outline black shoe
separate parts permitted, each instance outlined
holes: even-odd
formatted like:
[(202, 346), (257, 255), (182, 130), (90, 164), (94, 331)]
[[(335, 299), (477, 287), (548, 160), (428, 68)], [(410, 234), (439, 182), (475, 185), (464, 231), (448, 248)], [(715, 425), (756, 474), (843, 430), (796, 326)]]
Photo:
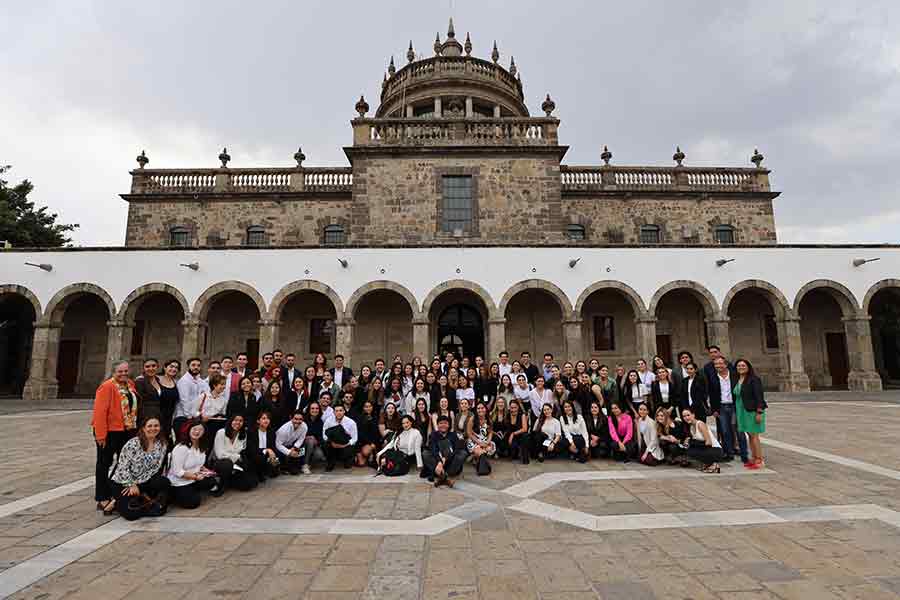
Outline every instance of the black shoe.
[(586, 463), (586, 461), (585, 457), (581, 456), (577, 459), (579, 463), (584, 464)]
[(224, 486), (220, 485), (216, 485), (216, 486), (212, 488), (209, 492), (210, 496), (215, 497), (221, 497), (225, 491)]
[(434, 476), (429, 475), (427, 478), (427, 481), (431, 483), (433, 483), (435, 480)]
[(334, 470), (335, 466), (335, 464), (333, 463), (328, 463), (325, 468), (326, 472), (331, 472)]
[(343, 463), (343, 468), (345, 469), (349, 469), (353, 466), (351, 461), (348, 461)]
[(734, 459), (734, 457), (732, 456), (725, 456), (722, 458), (722, 462), (732, 462)]
[(537, 457), (538, 462), (543, 463), (545, 459), (544, 455), (543, 454), (539, 454), (538, 459)]
[(428, 476), (428, 472), (424, 467), (420, 470), (419, 475), (419, 477), (422, 478), (427, 478)]

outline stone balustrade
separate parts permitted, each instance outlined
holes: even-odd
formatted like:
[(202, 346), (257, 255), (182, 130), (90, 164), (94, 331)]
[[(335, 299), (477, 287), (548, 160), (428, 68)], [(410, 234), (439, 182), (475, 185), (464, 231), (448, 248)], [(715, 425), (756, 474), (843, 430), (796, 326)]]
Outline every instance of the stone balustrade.
[(574, 166), (560, 165), (562, 192), (637, 191), (706, 191), (729, 192), (770, 192), (769, 170), (760, 168), (696, 167), (648, 167), (626, 166)]
[(354, 146), (397, 146), (401, 145), (418, 146), (488, 145), (508, 146), (513, 145), (558, 146), (558, 119), (552, 118), (458, 118), (358, 118), (353, 120)]
[(383, 84), (381, 98), (383, 103), (395, 94), (402, 94), (404, 89), (422, 80), (429, 80), (444, 77), (462, 77), (476, 80), (481, 79), (498, 84), (512, 95), (520, 100), (523, 96), (521, 83), (503, 67), (498, 64), (471, 56), (452, 57), (448, 56), (437, 56), (416, 61), (407, 65), (400, 69)]
[(352, 169), (348, 167), (314, 168), (246, 168), (238, 169), (224, 168), (202, 169), (138, 169), (131, 172), (132, 178), (131, 195), (166, 195), (189, 194), (298, 192), (306, 191), (350, 193), (352, 185)]

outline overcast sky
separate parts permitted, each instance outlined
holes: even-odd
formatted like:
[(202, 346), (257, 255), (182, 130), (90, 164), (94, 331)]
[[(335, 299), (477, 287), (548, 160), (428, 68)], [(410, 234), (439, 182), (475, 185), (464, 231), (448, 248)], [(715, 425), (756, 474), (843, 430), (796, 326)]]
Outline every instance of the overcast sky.
[(506, 66), (512, 53), (521, 72), (528, 107), (535, 115), (546, 92), (557, 102), (561, 143), (570, 145), (566, 164), (598, 164), (603, 144), (608, 144), (618, 165), (670, 165), (676, 143), (687, 153), (687, 165), (747, 166), (755, 146), (765, 155), (777, 190), (776, 215), (780, 242), (898, 242), (900, 171), (900, 2), (893, 0), (860, 2), (802, 1), (711, 2), (706, 0), (608, 2), (445, 0), (390, 2), (149, 2), (6, 0), (0, 6), (0, 164), (12, 164), (11, 180), (29, 179), (35, 184), (34, 199), (60, 213), (62, 221), (82, 224), (74, 240), (80, 245), (121, 245), (128, 206), (117, 195), (129, 191), (135, 154), (145, 148), (153, 167), (215, 167), (222, 147), (228, 145), (232, 167), (289, 166), (299, 144), (311, 166), (347, 165), (342, 146), (350, 144), (353, 106), (362, 92), (374, 111), (389, 56), (402, 66), (410, 38), (418, 52), (430, 57), (436, 31), (444, 38), (451, 13), (460, 39), (470, 31), (476, 57), (488, 58), (495, 38)]

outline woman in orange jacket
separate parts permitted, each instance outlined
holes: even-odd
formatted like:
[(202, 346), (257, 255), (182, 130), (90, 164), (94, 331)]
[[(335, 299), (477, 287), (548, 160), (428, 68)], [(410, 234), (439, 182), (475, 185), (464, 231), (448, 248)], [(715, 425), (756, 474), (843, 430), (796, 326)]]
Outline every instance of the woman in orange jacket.
[(93, 412), (92, 427), (97, 449), (95, 488), (95, 498), (98, 510), (103, 510), (105, 514), (111, 514), (115, 509), (115, 503), (109, 482), (109, 471), (113, 461), (113, 457), (118, 455), (125, 443), (136, 434), (139, 396), (136, 391), (134, 382), (129, 378), (129, 365), (127, 361), (121, 361), (114, 365), (112, 377), (101, 384), (96, 391)]

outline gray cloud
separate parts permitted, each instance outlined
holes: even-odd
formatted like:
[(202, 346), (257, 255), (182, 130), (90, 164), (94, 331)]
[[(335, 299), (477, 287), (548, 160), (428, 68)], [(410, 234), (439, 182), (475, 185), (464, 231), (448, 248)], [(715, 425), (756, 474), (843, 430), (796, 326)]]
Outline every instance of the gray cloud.
[[(776, 202), (776, 216), (782, 242), (895, 242), (900, 215), (894, 200), (900, 177), (894, 164), (900, 145), (899, 4), (887, 1), (866, 2), (861, 8), (840, 3), (762, 0), (748, 4), (702, 2), (484, 2), (457, 0), (452, 9), (459, 36), (471, 31), (476, 55), (487, 57), (496, 38), (506, 65), (512, 53), (522, 73), (528, 104), (534, 114), (547, 91), (556, 99), (569, 164), (597, 164), (603, 143), (611, 146), (616, 164), (668, 164), (676, 143), (686, 151), (689, 164), (745, 165), (756, 145), (765, 155), (781, 197)], [(302, 144), (310, 165), (346, 164), (342, 147), (350, 143), (353, 105), (362, 92), (374, 109), (389, 56), (403, 64), (409, 39), (420, 53), (430, 55), (435, 32), (445, 35), (448, 3), (269, 2), (252, 8), (243, 2), (143, 3), (33, 1), (0, 5), (0, 54), (5, 58), (4, 92), (0, 97), (0, 162), (14, 164), (13, 178), (29, 178), (36, 184), (35, 198), (82, 226), (76, 241), (86, 245), (123, 243), (126, 206), (116, 195), (129, 189), (134, 156), (145, 147), (155, 167), (214, 166), (221, 147), (227, 145), (235, 166), (288, 165), (297, 146)]]

